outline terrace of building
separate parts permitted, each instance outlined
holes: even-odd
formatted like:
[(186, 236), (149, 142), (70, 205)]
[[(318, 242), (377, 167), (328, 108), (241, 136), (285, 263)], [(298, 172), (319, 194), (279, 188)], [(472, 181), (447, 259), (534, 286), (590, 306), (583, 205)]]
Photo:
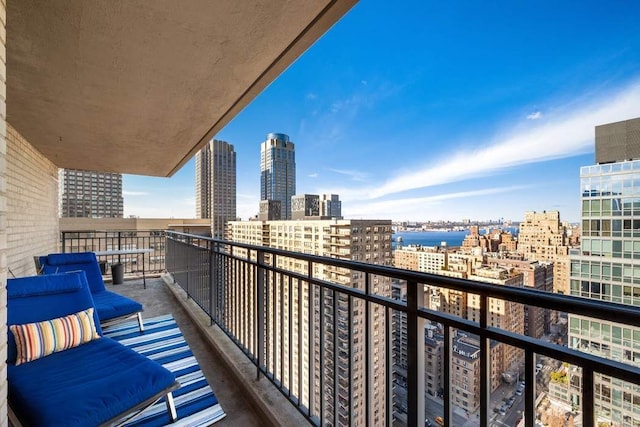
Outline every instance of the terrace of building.
[(143, 318), (150, 318), (169, 314), (173, 316), (198, 363), (226, 415), (216, 426), (236, 426), (241, 425), (246, 427), (271, 425), (286, 426), (299, 426), (307, 423), (303, 416), (265, 379), (257, 379), (255, 367), (219, 328), (210, 324), (209, 319), (179, 286), (170, 284), (157, 274), (147, 278), (146, 290), (142, 278), (128, 274), (124, 283), (117, 285), (110, 284), (109, 276), (105, 276), (107, 289), (139, 301), (144, 307)]

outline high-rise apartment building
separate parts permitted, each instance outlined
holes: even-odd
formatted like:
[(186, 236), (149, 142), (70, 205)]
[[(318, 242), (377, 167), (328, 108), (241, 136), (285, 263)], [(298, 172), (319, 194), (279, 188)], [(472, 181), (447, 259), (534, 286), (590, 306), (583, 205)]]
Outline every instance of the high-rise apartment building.
[(236, 155), (233, 145), (227, 142), (213, 139), (196, 153), (195, 171), (196, 175), (196, 217), (201, 218), (211, 218), (211, 233), (214, 238), (224, 238), (225, 223), (236, 219)]
[[(513, 269), (523, 274), (523, 287), (548, 292), (553, 292), (553, 263), (533, 261), (496, 256), (487, 256), (486, 263), (490, 266)], [(537, 307), (533, 305), (524, 305), (524, 334), (536, 338), (541, 338), (545, 333), (549, 333), (550, 317), (550, 310)], [(511, 254), (515, 256), (518, 254)]]
[(489, 252), (502, 252), (511, 251), (516, 249), (516, 242), (514, 239), (512, 234), (506, 231), (497, 229), (495, 230), (489, 230), (484, 234), (480, 234), (478, 226), (474, 225), (469, 227), (469, 234), (465, 236), (461, 246), (465, 250), (469, 251), (475, 248), (481, 248), (484, 253)]
[(291, 199), (291, 209), (292, 219), (295, 220), (313, 217), (320, 220), (320, 200), (318, 195), (306, 194), (294, 195)]
[(59, 169), (59, 191), (60, 197), (59, 201), (60, 217), (118, 218), (123, 216), (122, 175), (117, 173), (100, 172), (69, 169)]
[(570, 239), (568, 235), (569, 225), (560, 221), (560, 213), (556, 211), (543, 212), (526, 212), (524, 221), (520, 223), (517, 246), (517, 251), (523, 253), (528, 260), (554, 262), (554, 284), (553, 291), (568, 294), (569, 274), (570, 265), (569, 260)]
[[(389, 368), (384, 366), (386, 353), (384, 308), (373, 305), (367, 310), (364, 303), (340, 293), (325, 292), (321, 294), (305, 282), (296, 287), (278, 275), (274, 275), (269, 283), (275, 295), (280, 295), (281, 301), (313, 301), (313, 311), (294, 303), (291, 308), (264, 320), (269, 325), (279, 324), (282, 334), (269, 336), (270, 344), (279, 348), (281, 344), (272, 340), (296, 340), (304, 336), (297, 346), (292, 346), (296, 353), (300, 348), (302, 354), (293, 354), (271, 363), (282, 363), (282, 370), (271, 367), (273, 372), (283, 372), (284, 376), (280, 380), (288, 389), (302, 394), (301, 399), (303, 405), (324, 411), (323, 418), (330, 425), (341, 425), (349, 421), (340, 418), (351, 411), (351, 426), (383, 425), (387, 403), (383, 385)], [(258, 245), (308, 254), (387, 265), (392, 264), (391, 243), (392, 228), (390, 220), (301, 220), (297, 221), (234, 221), (228, 223), (227, 239), (236, 242)], [(354, 274), (348, 269), (315, 264), (312, 277), (363, 290), (366, 278), (364, 274)], [(277, 256), (276, 266), (305, 275), (309, 274), (309, 263)], [(373, 276), (369, 278), (371, 292), (388, 297), (392, 295), (390, 278)], [(366, 314), (369, 310), (369, 336), (375, 337), (370, 343), (370, 365), (366, 366)], [(363, 399), (368, 395), (371, 403), (370, 419), (366, 419), (366, 406)], [(367, 371), (372, 379), (371, 388), (367, 390)], [(308, 382), (310, 371), (314, 374), (310, 388)], [(240, 298), (240, 295), (228, 295), (229, 299)], [(318, 340), (324, 335), (323, 344)], [(323, 394), (316, 392), (322, 387)]]
[(209, 142), (195, 154), (195, 181), (196, 187), (195, 191), (196, 201), (196, 218), (203, 219), (211, 219), (210, 204), (210, 192), (211, 158), (211, 142)]
[[(435, 247), (409, 246), (394, 250), (394, 260), (395, 266), (429, 273), (473, 280), (500, 286), (523, 286), (523, 272), (508, 266), (487, 265), (487, 259), (483, 252), (482, 246), (478, 245), (454, 251)], [(475, 411), (479, 404), (479, 373), (477, 361), (477, 352), (473, 347), (480, 348), (471, 335), (463, 331), (458, 331), (460, 347), (454, 347), (454, 365), (459, 364), (452, 379), (453, 404), (468, 411)], [(424, 305), (431, 309), (441, 311), (465, 319), (478, 322), (480, 318), (480, 299), (478, 295), (470, 294), (458, 290), (425, 286)], [(522, 350), (502, 343), (491, 342), (491, 389), (495, 390), (501, 383), (505, 375), (515, 378), (523, 358)], [(524, 332), (524, 308), (521, 304), (490, 297), (488, 319), (489, 325), (520, 334)], [(394, 370), (394, 379), (397, 384), (405, 384), (407, 379), (402, 376), (406, 369), (401, 363), (406, 359), (403, 347), (394, 346), (394, 360), (398, 360), (398, 366)], [(406, 335), (404, 313), (400, 313), (394, 317), (394, 340), (399, 341)], [(441, 388), (442, 384), (437, 383), (439, 377), (434, 373), (425, 372), (426, 380), (430, 385), (424, 388), (428, 391)], [(425, 339), (425, 348), (429, 347), (431, 353), (442, 347)], [(394, 297), (402, 296), (403, 292), (402, 285), (394, 285)], [(403, 406), (397, 397), (394, 403), (396, 411)], [(434, 354), (426, 354), (428, 358), (437, 359)], [(402, 397), (402, 391), (397, 395)]]
[(261, 193), (260, 200), (278, 200), (281, 204), (281, 219), (287, 220), (292, 218), (291, 205), (291, 197), (296, 194), (295, 144), (289, 141), (289, 135), (278, 133), (268, 133), (265, 141), (261, 143)]
[[(595, 128), (596, 165), (582, 167), (580, 171), (581, 194), (582, 240), (581, 248), (571, 252), (571, 272), (570, 291), (571, 295), (625, 304), (640, 307), (640, 239), (640, 185), (637, 177), (640, 172), (640, 118), (599, 126)], [(640, 328), (569, 314), (569, 347), (635, 366), (640, 366)], [(640, 426), (640, 387), (612, 378), (596, 374), (594, 381), (595, 413), (598, 421), (607, 422), (611, 425)], [(577, 407), (580, 403), (579, 388), (571, 391), (571, 403)], [(573, 370), (570, 385), (579, 384), (579, 375)]]
[(339, 219), (342, 219), (341, 206), (341, 202), (338, 195), (334, 194), (323, 194), (320, 198), (320, 215), (324, 217)]
[(292, 195), (291, 202), (291, 209), (292, 219), (296, 220), (301, 219), (342, 219), (341, 210), (341, 202), (338, 195), (331, 195), (325, 194), (321, 196), (313, 194)]

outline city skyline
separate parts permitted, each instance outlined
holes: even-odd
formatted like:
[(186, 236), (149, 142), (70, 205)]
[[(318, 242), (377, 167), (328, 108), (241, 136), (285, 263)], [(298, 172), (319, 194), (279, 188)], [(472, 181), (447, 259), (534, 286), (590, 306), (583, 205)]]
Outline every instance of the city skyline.
[[(340, 194), (344, 218), (386, 218), (397, 220), (521, 219), (527, 211), (558, 210), (565, 221), (577, 222), (580, 217), (579, 167), (594, 164), (594, 126), (640, 117), (640, 38), (633, 21), (640, 11), (638, 3), (618, 2), (612, 4), (586, 3), (580, 8), (554, 3), (495, 5), (453, 5), (415, 3), (395, 10), (378, 1), (359, 3), (216, 136), (235, 145), (238, 158), (238, 214), (243, 220), (258, 213), (260, 173), (260, 144), (266, 132), (286, 132), (296, 144), (297, 193)], [(125, 216), (158, 217), (195, 217), (193, 193), (193, 160), (170, 179), (124, 176)], [(393, 31), (381, 31), (380, 22), (392, 23)]]

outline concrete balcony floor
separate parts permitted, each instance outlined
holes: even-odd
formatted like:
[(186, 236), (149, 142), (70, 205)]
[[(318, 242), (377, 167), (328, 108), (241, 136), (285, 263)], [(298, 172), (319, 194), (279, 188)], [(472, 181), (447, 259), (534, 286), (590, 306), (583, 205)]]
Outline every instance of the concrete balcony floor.
[(143, 317), (149, 318), (161, 315), (172, 314), (175, 319), (223, 409), (227, 416), (214, 426), (240, 426), (246, 427), (272, 425), (296, 426), (309, 424), (300, 414), (266, 378), (256, 379), (256, 368), (217, 326), (210, 326), (208, 318), (199, 308), (177, 285), (167, 284), (161, 277), (147, 277), (145, 290), (141, 278), (125, 280), (122, 285), (105, 284), (109, 290), (139, 301), (144, 307)]
[(241, 425), (247, 427), (261, 425), (258, 416), (241, 391), (234, 379), (215, 354), (210, 349), (198, 330), (180, 304), (176, 303), (174, 295), (161, 278), (147, 278), (147, 287), (144, 289), (142, 280), (128, 280), (120, 285), (105, 284), (109, 290), (134, 299), (142, 303), (144, 308), (143, 317), (148, 318), (168, 314), (172, 314), (176, 321), (222, 407), (227, 416), (215, 425), (220, 427)]

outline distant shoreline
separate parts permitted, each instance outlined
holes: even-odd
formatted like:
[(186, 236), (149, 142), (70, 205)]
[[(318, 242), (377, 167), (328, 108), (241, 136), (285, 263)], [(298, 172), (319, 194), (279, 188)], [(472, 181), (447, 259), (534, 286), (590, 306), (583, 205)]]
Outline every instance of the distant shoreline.
[[(468, 229), (438, 229), (434, 230), (416, 230), (396, 231), (393, 235), (392, 249), (395, 250), (400, 242), (401, 246), (418, 245), (432, 247), (438, 246), (457, 247), (461, 246), (464, 239), (471, 231)], [(518, 227), (504, 227), (503, 229), (510, 232), (516, 237), (518, 232)], [(484, 234), (487, 228), (495, 228), (493, 227), (480, 227), (480, 234)], [(401, 240), (397, 241), (399, 237)]]

